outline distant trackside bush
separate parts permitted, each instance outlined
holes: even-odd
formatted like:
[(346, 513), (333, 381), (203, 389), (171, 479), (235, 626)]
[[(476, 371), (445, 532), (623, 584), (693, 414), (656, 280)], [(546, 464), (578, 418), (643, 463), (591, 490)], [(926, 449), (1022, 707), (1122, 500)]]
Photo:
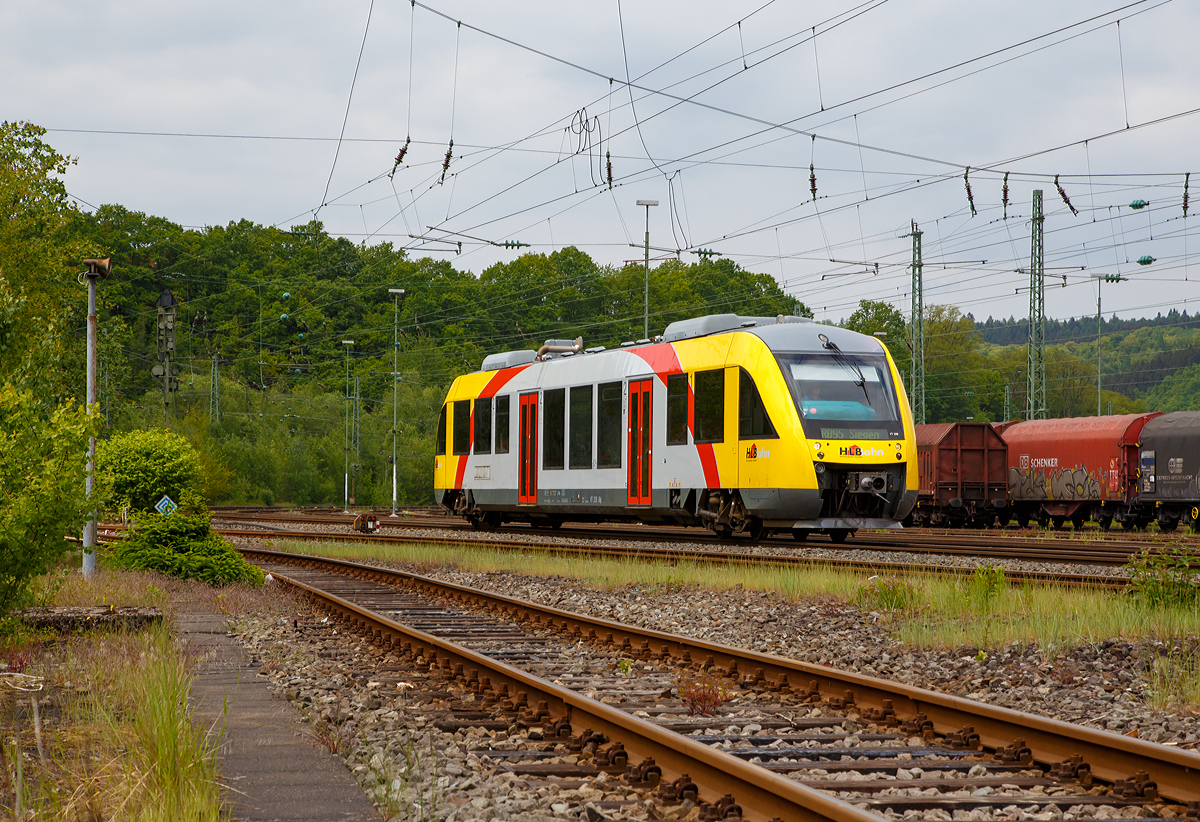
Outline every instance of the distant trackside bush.
[(155, 571), (185, 579), (195, 579), (217, 586), (238, 582), (261, 586), (264, 579), (262, 571), (249, 563), (221, 537), (211, 530), (207, 513), (189, 515), (179, 511), (172, 515), (144, 514), (135, 517), (135, 527), (128, 536), (113, 547), (110, 555), (114, 563), (124, 568)]
[(202, 502), (203, 481), (199, 456), (186, 438), (158, 427), (115, 434), (108, 442), (98, 443), (97, 470), (110, 479), (114, 503), (134, 511), (150, 511), (165, 494), (181, 506), (190, 507)]

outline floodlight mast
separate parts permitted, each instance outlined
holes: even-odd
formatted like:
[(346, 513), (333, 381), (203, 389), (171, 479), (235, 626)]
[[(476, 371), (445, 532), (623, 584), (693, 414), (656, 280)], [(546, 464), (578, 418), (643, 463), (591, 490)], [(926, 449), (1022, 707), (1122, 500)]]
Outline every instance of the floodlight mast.
[(658, 200), (637, 200), (636, 205), (646, 207), (645, 257), (644, 264), (644, 338), (649, 340), (648, 319), (649, 287), (649, 240), (650, 236), (649, 229), (649, 207), (660, 205)]
[(394, 295), (394, 333), (393, 356), (393, 426), (392, 430), (393, 438), (392, 465), (392, 508), (391, 517), (397, 517), (397, 452), (398, 402), (397, 384), (399, 376), (398, 371), (398, 302), (401, 296), (405, 294), (405, 289), (399, 288), (390, 288), (387, 292)]

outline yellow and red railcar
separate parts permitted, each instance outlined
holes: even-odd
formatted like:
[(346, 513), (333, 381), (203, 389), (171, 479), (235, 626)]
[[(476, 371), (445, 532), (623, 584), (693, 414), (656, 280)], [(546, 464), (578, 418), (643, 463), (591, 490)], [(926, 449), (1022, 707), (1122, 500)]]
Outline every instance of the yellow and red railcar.
[(909, 513), (917, 498), (916, 450), (911, 412), (899, 375), (885, 347), (876, 338), (790, 316), (766, 318), (719, 315), (672, 323), (659, 339), (583, 351), (582, 341), (550, 341), (538, 351), (517, 351), (487, 356), (481, 371), (458, 377), (450, 388), (439, 419), (434, 474), (435, 501), (483, 527), (519, 520), (553, 527), (564, 521), (635, 520), (650, 523), (702, 524), (722, 536), (745, 532), (756, 538), (769, 531), (791, 531), (798, 539), (822, 530), (839, 542), (858, 528), (894, 528)]

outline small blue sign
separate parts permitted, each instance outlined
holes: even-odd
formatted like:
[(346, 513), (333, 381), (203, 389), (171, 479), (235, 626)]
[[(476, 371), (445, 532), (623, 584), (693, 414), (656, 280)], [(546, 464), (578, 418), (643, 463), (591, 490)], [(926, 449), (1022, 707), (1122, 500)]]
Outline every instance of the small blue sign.
[(164, 495), (155, 506), (155, 508), (162, 516), (168, 516), (174, 513), (178, 507), (167, 495)]

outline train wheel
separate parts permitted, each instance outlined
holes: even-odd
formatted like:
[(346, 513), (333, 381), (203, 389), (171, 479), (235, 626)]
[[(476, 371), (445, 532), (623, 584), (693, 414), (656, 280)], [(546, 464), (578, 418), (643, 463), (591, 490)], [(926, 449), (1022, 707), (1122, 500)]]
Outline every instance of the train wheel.
[(1029, 526), (1030, 519), (1028, 513), (1021, 513), (1017, 515), (1016, 520), (1018, 527), (1024, 529)]
[(750, 519), (747, 530), (750, 540), (756, 542), (762, 539), (766, 533), (765, 525), (761, 519), (755, 517)]
[(810, 532), (808, 529), (793, 529), (791, 533), (794, 539), (802, 542), (807, 540)]
[(1112, 522), (1112, 516), (1102, 515), (1097, 518), (1097, 524), (1101, 530), (1106, 531), (1110, 529)]
[(726, 541), (732, 539), (733, 535), (732, 529), (726, 525), (719, 525), (714, 528), (714, 533), (719, 540)]
[(1166, 533), (1173, 532), (1176, 528), (1178, 524), (1178, 519), (1166, 517), (1161, 517), (1156, 519), (1156, 523), (1160, 531), (1161, 532)]
[(1137, 525), (1136, 521), (1132, 518), (1131, 518), (1121, 520), (1121, 524), (1123, 529), (1127, 531), (1132, 531), (1137, 530)]
[(1064, 526), (1066, 521), (1066, 517), (1056, 516), (1052, 518), (1052, 524), (1054, 530), (1061, 530)]
[(1077, 513), (1071, 517), (1072, 528), (1077, 531), (1082, 530), (1085, 522), (1085, 518), (1083, 513)]
[(832, 543), (841, 544), (845, 542), (849, 534), (849, 529), (831, 529), (827, 533)]

